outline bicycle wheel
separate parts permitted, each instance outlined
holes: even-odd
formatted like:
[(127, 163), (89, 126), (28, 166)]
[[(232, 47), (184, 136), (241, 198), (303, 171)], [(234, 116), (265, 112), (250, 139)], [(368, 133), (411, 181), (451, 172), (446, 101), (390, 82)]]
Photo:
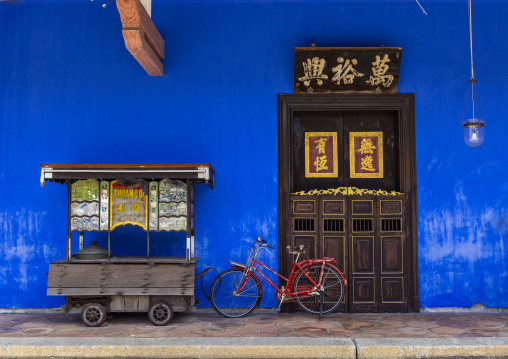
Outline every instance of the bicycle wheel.
[(234, 294), (244, 281), (245, 278), (243, 269), (231, 269), (223, 272), (216, 278), (212, 284), (210, 292), (211, 302), (213, 307), (217, 313), (229, 318), (237, 318), (245, 316), (252, 312), (258, 304), (260, 299), (260, 284), (258, 279), (252, 275), (250, 276), (240, 292)]
[[(322, 284), (324, 290), (323, 309), (322, 314), (327, 314), (333, 312), (342, 302), (345, 292), (344, 282), (342, 277), (336, 269), (326, 264), (324, 265)], [(320, 314), (320, 295), (302, 295), (295, 294), (296, 303), (305, 311), (312, 314)], [(301, 271), (297, 276), (294, 283), (294, 292), (309, 290), (313, 288), (314, 286), (307, 276)], [(307, 274), (315, 283), (318, 283), (322, 268), (322, 265), (318, 264), (313, 264), (310, 268)]]

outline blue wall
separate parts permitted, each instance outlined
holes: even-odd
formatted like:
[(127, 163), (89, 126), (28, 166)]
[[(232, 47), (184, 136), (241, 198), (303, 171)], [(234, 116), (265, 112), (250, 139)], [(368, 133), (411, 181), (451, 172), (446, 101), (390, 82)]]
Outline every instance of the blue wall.
[[(125, 48), (121, 34), (121, 24), (114, 4), (105, 10), (97, 2), (63, 3), (18, 2), (0, 4), (0, 307), (60, 307), (62, 298), (45, 296), (48, 263), (65, 255), (66, 187), (51, 183), (39, 188), (40, 163), (211, 163), (217, 171), (215, 190), (201, 184), (197, 190), (196, 250), (200, 269), (210, 266), (225, 270), (228, 258), (243, 260), (254, 238), (261, 233), (271, 244), (277, 243), (277, 93), (292, 93), (293, 47), (310, 45), (310, 39), (320, 46), (401, 46), (403, 51), (399, 93), (416, 93), (420, 293), (422, 306), (470, 306), (479, 301), (490, 307), (508, 307), (508, 195), (508, 162), (506, 158), (506, 100), (508, 96), (508, 2), (473, 2), (475, 65), (481, 114), (486, 121), (486, 141), (479, 149), (465, 147), (460, 124), (469, 75), (467, 2), (423, 3), (429, 15), (425, 17), (415, 2), (281, 2), (240, 3), (154, 2), (152, 17), (165, 40), (164, 77), (149, 77)], [(119, 231), (113, 234), (113, 249), (144, 253), (145, 237), (141, 231)], [(182, 236), (153, 238), (152, 253), (179, 254), (184, 247)], [(277, 268), (277, 252), (262, 255), (273, 268)], [(262, 305), (275, 306), (273, 290), (268, 292)]]

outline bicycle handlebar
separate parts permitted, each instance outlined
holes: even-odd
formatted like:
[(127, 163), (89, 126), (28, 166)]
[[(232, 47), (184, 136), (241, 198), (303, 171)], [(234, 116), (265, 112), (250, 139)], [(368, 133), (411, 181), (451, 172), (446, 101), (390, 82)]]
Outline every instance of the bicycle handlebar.
[(261, 236), (259, 236), (258, 238), (257, 236), (256, 244), (261, 243), (261, 245), (265, 246), (271, 249), (274, 249), (274, 247), (267, 244), (267, 241), (263, 240)]

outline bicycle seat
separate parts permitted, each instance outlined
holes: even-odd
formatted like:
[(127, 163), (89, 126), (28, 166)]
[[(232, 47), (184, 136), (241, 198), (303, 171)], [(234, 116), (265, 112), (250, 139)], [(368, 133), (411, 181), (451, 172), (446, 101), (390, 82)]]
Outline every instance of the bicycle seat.
[(295, 246), (287, 246), (287, 250), (288, 249), (290, 254), (301, 254), (305, 253), (305, 247), (302, 245), (301, 245), (297, 247)]

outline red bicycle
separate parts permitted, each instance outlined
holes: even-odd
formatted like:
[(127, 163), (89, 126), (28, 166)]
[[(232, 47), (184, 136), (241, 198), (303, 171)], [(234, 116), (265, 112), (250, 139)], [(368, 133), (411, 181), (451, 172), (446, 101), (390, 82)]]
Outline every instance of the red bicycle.
[[(284, 277), (257, 260), (257, 256), (261, 248), (274, 248), (260, 237), (258, 237), (249, 253), (246, 265), (230, 260), (232, 268), (221, 273), (213, 282), (210, 291), (210, 297), (212, 305), (216, 312), (226, 317), (237, 318), (245, 316), (252, 312), (261, 302), (263, 290), (258, 274), (276, 289), (279, 302), (278, 312), (284, 302), (296, 301), (303, 310), (309, 313), (322, 315), (333, 312), (342, 302), (345, 292), (346, 281), (340, 270), (332, 264), (336, 259), (328, 258), (309, 259), (298, 263), (299, 256), (305, 252), (304, 246), (294, 247), (288, 245), (289, 253), (297, 255), (288, 279)], [(280, 289), (273, 283), (255, 266), (260, 266), (275, 274), (286, 283)]]

